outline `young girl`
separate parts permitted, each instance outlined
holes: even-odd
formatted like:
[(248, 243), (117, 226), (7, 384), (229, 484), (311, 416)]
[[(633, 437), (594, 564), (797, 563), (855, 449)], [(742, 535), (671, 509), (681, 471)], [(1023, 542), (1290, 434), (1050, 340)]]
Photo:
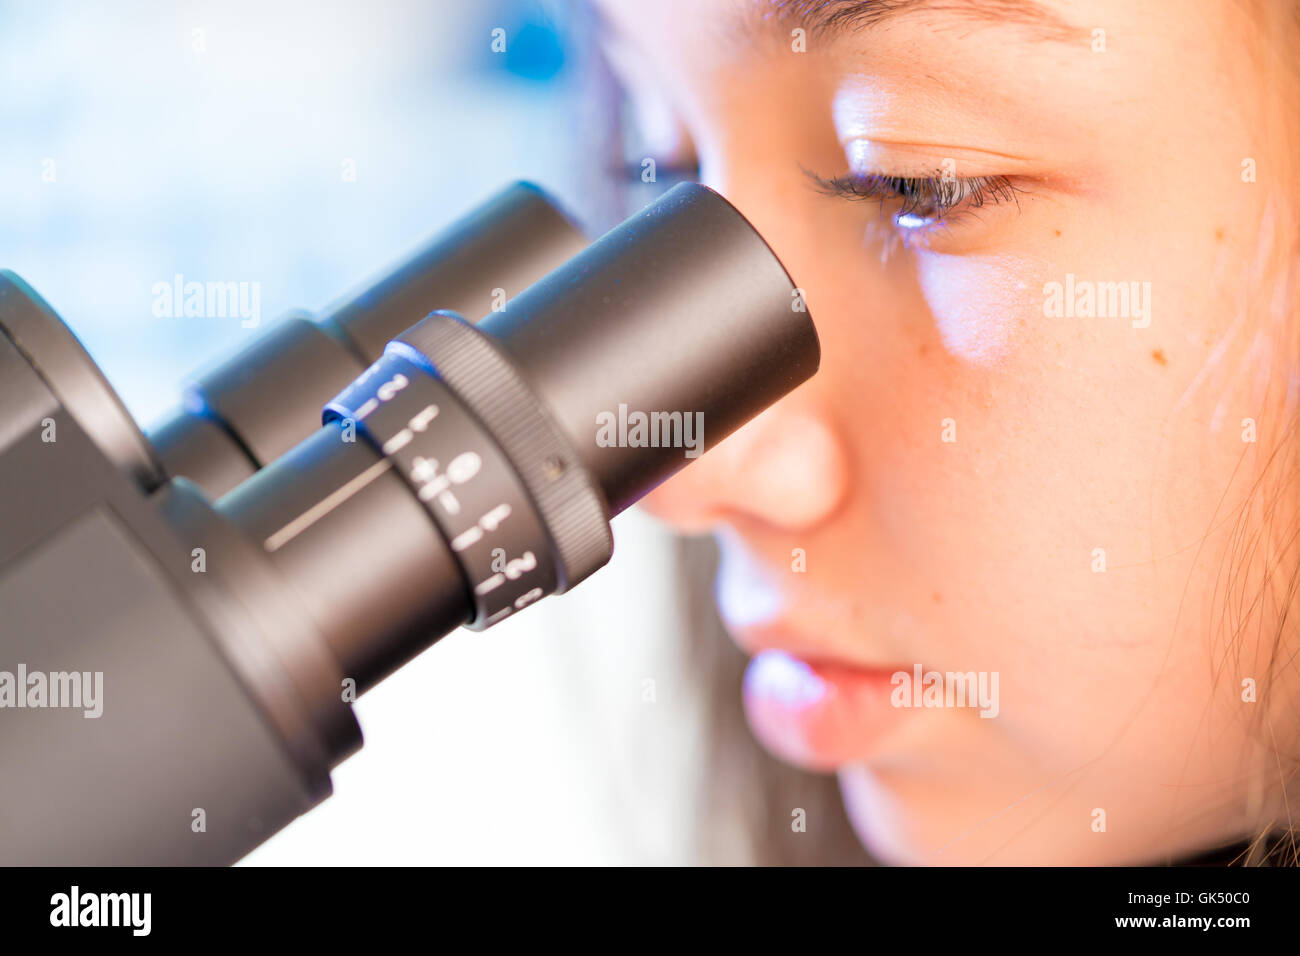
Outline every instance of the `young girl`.
[[(1296, 179), (1300, 4), (1285, 0), (660, 0), (600, 0), (603, 44), (633, 97), (667, 102), (699, 161), (699, 177), (731, 199), (764, 235), (792, 274), (821, 335), (823, 366), (815, 378), (651, 496), (647, 507), (685, 532), (719, 531), (718, 605), (731, 633), (749, 656), (743, 703), (753, 733), (777, 756), (804, 769), (835, 772), (852, 826), (875, 859), (906, 864), (1111, 864), (1169, 862), (1244, 840), (1243, 860), (1292, 826), (1300, 700), (1292, 606), (1298, 577), (1294, 426), (1297, 394)], [(782, 830), (801, 807), (767, 807)]]

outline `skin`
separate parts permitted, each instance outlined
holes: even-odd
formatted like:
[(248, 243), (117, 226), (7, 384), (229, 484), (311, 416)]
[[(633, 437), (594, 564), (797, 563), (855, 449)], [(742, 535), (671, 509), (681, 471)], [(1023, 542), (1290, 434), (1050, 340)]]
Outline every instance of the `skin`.
[[(894, 709), (876, 699), (819, 723), (762, 702), (751, 675), (750, 725), (771, 750), (801, 767), (838, 773), (849, 814), (866, 847), (887, 863), (976, 864), (1160, 862), (1286, 821), (1277, 751), (1291, 746), (1297, 693), (1293, 668), (1283, 667), (1258, 702), (1243, 701), (1243, 679), (1263, 686), (1278, 632), (1278, 601), (1234, 618), (1224, 611), (1294, 563), (1272, 544), (1252, 495), (1278, 416), (1257, 279), (1269, 184), (1242, 182), (1243, 156), (1268, 167), (1260, 77), (1243, 51), (1260, 30), (1240, 4), (1203, 0), (1190, 18), (1180, 0), (1045, 2), (1069, 27), (1048, 38), (1030, 26), (978, 21), (959, 2), (907, 13), (866, 30), (807, 34), (805, 53), (791, 50), (791, 21), (760, 20), (761, 2), (661, 0), (652, 18), (633, 0), (602, 0), (609, 55), (634, 95), (662, 99), (690, 137), (705, 181), (733, 201), (767, 239), (803, 291), (824, 352), (819, 375), (652, 494), (644, 506), (684, 532), (718, 531), (724, 544), (723, 605), (737, 640), (780, 680), (811, 661), (813, 694), (848, 695), (858, 669), (997, 672), (999, 713), (987, 720), (971, 708)], [(899, 229), (886, 206), (822, 194), (802, 171), (927, 176), (951, 158), (957, 176), (1010, 176), (1018, 201), (985, 206), (921, 234)], [(1070, 273), (1080, 280), (1150, 282), (1150, 318), (1045, 316), (1045, 285)], [(1243, 441), (1244, 418), (1259, 422), (1258, 442)], [(1094, 51), (1093, 27), (1106, 30), (1106, 50)]]

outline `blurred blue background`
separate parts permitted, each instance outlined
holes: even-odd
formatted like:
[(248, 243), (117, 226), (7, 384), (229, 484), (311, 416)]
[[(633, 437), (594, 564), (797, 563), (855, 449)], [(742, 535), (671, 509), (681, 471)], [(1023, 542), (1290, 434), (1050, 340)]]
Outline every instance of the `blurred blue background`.
[(139, 419), (149, 423), (174, 402), (179, 377), (257, 335), (234, 318), (156, 318), (151, 287), (180, 273), (187, 281), (260, 282), (262, 326), (292, 307), (318, 309), (396, 260), (430, 234), (514, 178), (532, 178), (578, 208), (585, 203), (578, 172), (593, 147), (574, 136), (582, 58), (573, 51), (575, 7), (517, 2), (221, 2), (16, 3), (0, 9), (0, 263), (26, 278), (73, 327)]

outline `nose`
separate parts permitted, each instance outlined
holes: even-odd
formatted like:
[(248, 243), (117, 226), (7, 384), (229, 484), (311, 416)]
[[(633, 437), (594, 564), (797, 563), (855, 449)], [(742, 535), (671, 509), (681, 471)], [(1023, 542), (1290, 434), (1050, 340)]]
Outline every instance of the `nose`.
[(828, 421), (811, 408), (801, 407), (794, 393), (734, 433), (684, 471), (642, 500), (643, 508), (688, 534), (706, 531), (720, 524), (742, 525), (753, 520), (784, 530), (803, 530), (824, 522), (838, 509), (848, 483), (846, 456)]
[[(742, 527), (755, 522), (781, 530), (806, 530), (828, 520), (838, 509), (849, 485), (849, 458), (846, 445), (835, 424), (829, 394), (818, 382), (821, 373), (748, 423), (642, 501), (642, 507), (685, 533), (700, 533), (722, 524)], [(743, 189), (733, 180), (730, 192), (720, 178), (707, 182), (730, 200), (762, 234), (798, 284), (804, 259), (815, 261), (807, 223), (798, 215), (799, 201), (785, 202), (768, 187)], [(803, 287), (803, 298), (816, 322), (813, 290)], [(825, 367), (827, 341), (824, 329), (819, 325)]]

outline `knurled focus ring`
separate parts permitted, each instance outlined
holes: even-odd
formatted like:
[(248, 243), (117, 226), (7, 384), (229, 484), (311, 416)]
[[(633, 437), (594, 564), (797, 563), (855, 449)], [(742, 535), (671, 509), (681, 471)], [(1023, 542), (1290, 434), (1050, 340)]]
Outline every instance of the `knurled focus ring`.
[(492, 340), (454, 312), (434, 312), (390, 343), (388, 349), (411, 359), (431, 364), (436, 375), (449, 385), (471, 412), (481, 420), (518, 471), (553, 539), (560, 565), (557, 594), (568, 590), (608, 562), (614, 550), (607, 506), (572, 448), (513, 365)]

